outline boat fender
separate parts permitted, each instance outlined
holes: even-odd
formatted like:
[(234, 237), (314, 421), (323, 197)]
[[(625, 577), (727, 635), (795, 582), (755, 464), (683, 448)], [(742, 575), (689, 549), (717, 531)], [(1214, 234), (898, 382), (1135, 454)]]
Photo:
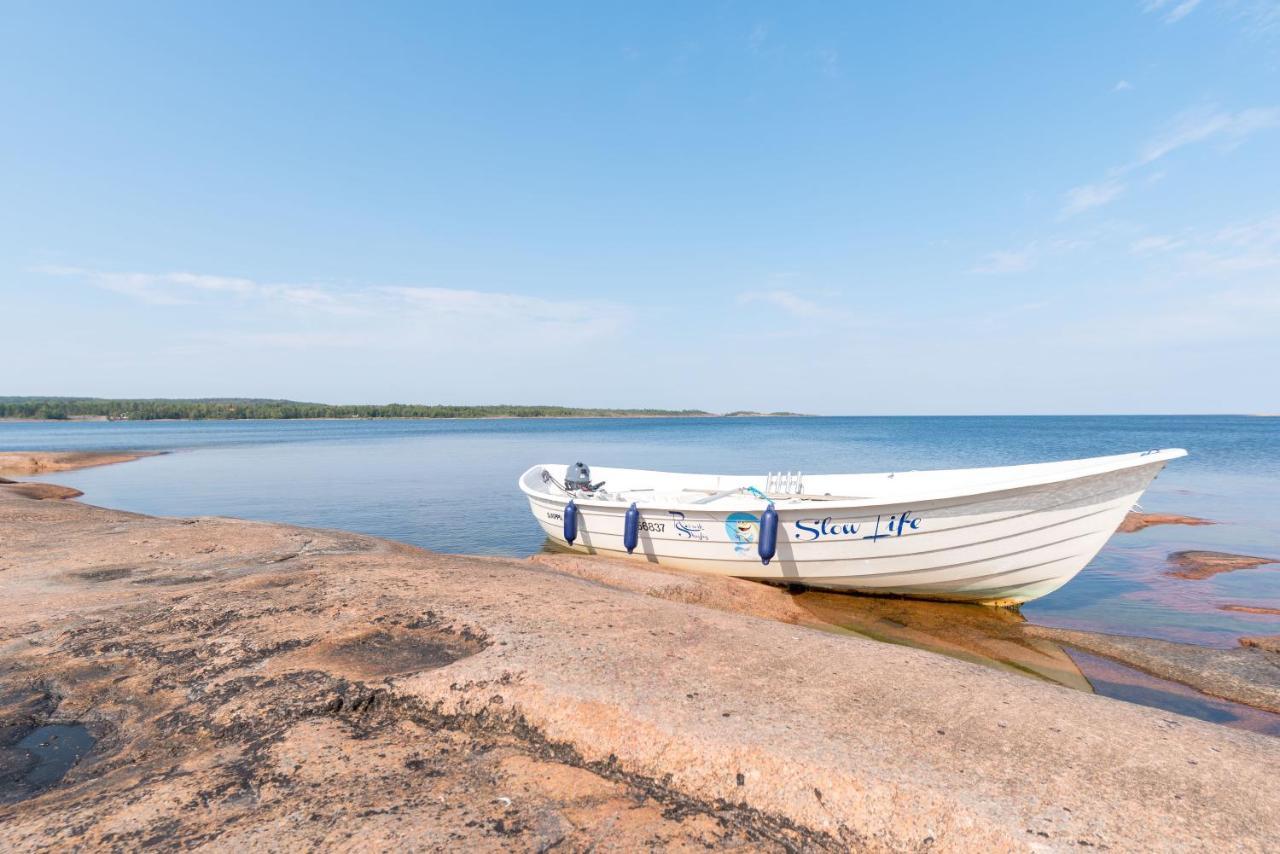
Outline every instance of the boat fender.
[(762, 515), (760, 523), (760, 535), (758, 545), (758, 552), (763, 564), (768, 565), (776, 553), (778, 522), (778, 515), (771, 501)]
[(563, 531), (565, 540), (571, 546), (577, 537), (578, 529), (578, 509), (574, 501), (571, 499), (565, 507), (563, 517)]
[(623, 541), (628, 553), (632, 553), (638, 544), (639, 514), (636, 504), (633, 502), (625, 514), (624, 535)]

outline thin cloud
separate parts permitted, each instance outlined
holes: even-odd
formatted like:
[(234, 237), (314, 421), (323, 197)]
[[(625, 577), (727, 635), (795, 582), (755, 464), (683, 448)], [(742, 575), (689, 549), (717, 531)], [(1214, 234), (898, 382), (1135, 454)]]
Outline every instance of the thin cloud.
[(612, 322), (618, 310), (611, 304), (585, 301), (558, 301), (516, 294), (430, 287), (381, 287), (380, 292), (400, 300), (405, 305), (443, 315), (511, 319), (547, 324), (576, 326)]
[(1163, 131), (1148, 142), (1141, 150), (1137, 161), (1128, 168), (1134, 168), (1152, 163), (1186, 146), (1219, 138), (1234, 146), (1250, 135), (1259, 131), (1280, 126), (1280, 107), (1262, 107), (1242, 110), (1234, 113), (1210, 108), (1199, 108), (1183, 112)]
[(789, 290), (781, 289), (774, 289), (766, 291), (747, 292), (738, 297), (739, 302), (744, 304), (761, 303), (772, 305), (783, 310), (794, 317), (803, 318), (810, 318), (818, 316), (824, 313), (823, 308), (818, 304)]
[(1201, 0), (1185, 0), (1173, 8), (1165, 17), (1165, 22), (1170, 24), (1175, 23), (1190, 14), (1199, 4)]
[(830, 78), (838, 78), (842, 76), (839, 51), (831, 48), (824, 48), (816, 50), (816, 55), (823, 74)]
[(1124, 184), (1114, 180), (1109, 180), (1100, 183), (1083, 185), (1067, 191), (1064, 197), (1064, 203), (1061, 212), (1061, 217), (1070, 217), (1088, 210), (1106, 205), (1113, 201), (1123, 193), (1125, 188)]
[[(1183, 260), (1190, 272), (1218, 276), (1241, 274), (1280, 269), (1280, 213), (1254, 221), (1237, 224), (1221, 229), (1203, 242), (1197, 250), (1187, 253)], [(1266, 286), (1274, 293), (1280, 293), (1274, 281), (1267, 281)]]
[(1119, 80), (1113, 87), (1113, 92), (1119, 92), (1131, 90), (1133, 89), (1133, 85), (1127, 80)]
[(1164, 256), (1172, 257), (1176, 265), (1169, 274), (1180, 279), (1205, 279), (1218, 286), (1225, 281), (1233, 281), (1242, 286), (1247, 283), (1280, 295), (1272, 270), (1280, 270), (1280, 214), (1274, 214), (1254, 220), (1237, 223), (1214, 230), (1188, 230), (1177, 236), (1153, 235), (1134, 241), (1129, 247), (1131, 254), (1148, 259)]
[[(1185, 111), (1177, 116), (1162, 130), (1144, 144), (1133, 161), (1111, 169), (1102, 181), (1074, 187), (1065, 193), (1059, 218), (1066, 218), (1112, 203), (1124, 193), (1126, 186), (1122, 179), (1138, 170), (1143, 170), (1175, 152), (1186, 147), (1212, 141), (1220, 142), (1229, 149), (1239, 145), (1253, 133), (1280, 126), (1280, 107), (1253, 107), (1235, 112), (1210, 107), (1202, 107)], [(1163, 175), (1154, 174), (1147, 177), (1150, 183)]]
[(72, 266), (43, 266), (30, 268), (30, 272), (60, 277), (80, 279), (102, 289), (125, 295), (148, 304), (173, 306), (197, 304), (219, 296), (239, 300), (264, 300), (340, 313), (357, 310), (354, 305), (340, 295), (315, 286), (261, 283), (248, 278), (194, 273), (185, 271), (158, 273), (105, 271)]
[(1172, 0), (1147, 0), (1143, 6), (1144, 13), (1162, 13), (1163, 19), (1166, 24), (1174, 24), (1181, 20), (1195, 10), (1202, 0), (1184, 0), (1175, 4)]
[(1272, 35), (1280, 31), (1280, 3), (1275, 0), (1245, 0), (1236, 6), (1237, 10), (1235, 17), (1243, 22), (1245, 31), (1248, 35), (1256, 37), (1264, 37)]
[(1167, 236), (1158, 235), (1141, 238), (1130, 243), (1130, 252), (1136, 255), (1149, 255), (1173, 250), (1183, 245), (1183, 241)]
[(970, 271), (975, 273), (1000, 275), (1021, 273), (1026, 272), (1034, 268), (1038, 262), (1038, 248), (1036, 244), (1031, 244), (1019, 250), (1000, 251), (989, 253)]
[(153, 273), (104, 271), (72, 266), (31, 267), (30, 272), (81, 280), (95, 287), (118, 293), (151, 305), (166, 306), (212, 305), (219, 301), (231, 305), (271, 305), (291, 310), (340, 315), (399, 318), (409, 311), (459, 321), (494, 322), (501, 321), (542, 327), (614, 328), (621, 316), (618, 307), (602, 302), (552, 300), (517, 294), (432, 287), (327, 288), (315, 285), (263, 283), (247, 278), (183, 272)]

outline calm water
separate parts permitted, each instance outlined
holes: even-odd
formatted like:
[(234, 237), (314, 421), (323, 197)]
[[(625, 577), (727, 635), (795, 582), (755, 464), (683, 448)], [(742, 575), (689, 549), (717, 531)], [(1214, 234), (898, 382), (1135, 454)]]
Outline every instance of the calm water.
[(942, 468), (1035, 462), (1168, 447), (1186, 447), (1192, 455), (1169, 466), (1143, 498), (1144, 510), (1206, 517), (1221, 523), (1210, 527), (1161, 526), (1115, 537), (1084, 572), (1060, 591), (1022, 607), (1023, 617), (1044, 624), (1232, 647), (1243, 634), (1280, 633), (1280, 617), (1226, 612), (1220, 606), (1234, 603), (1280, 609), (1280, 567), (1260, 567), (1195, 582), (1166, 575), (1165, 555), (1179, 549), (1205, 549), (1280, 557), (1280, 418), (1196, 416), (1136, 417), (975, 417), (401, 421), (343, 421), (0, 423), (0, 450), (154, 449), (173, 453), (128, 464), (57, 474), (48, 479), (84, 490), (88, 502), (160, 515), (223, 515), (356, 530), (447, 552), (527, 555), (542, 548), (543, 538), (514, 482), (531, 463), (582, 460), (594, 465), (751, 474), (788, 469), (816, 473)]

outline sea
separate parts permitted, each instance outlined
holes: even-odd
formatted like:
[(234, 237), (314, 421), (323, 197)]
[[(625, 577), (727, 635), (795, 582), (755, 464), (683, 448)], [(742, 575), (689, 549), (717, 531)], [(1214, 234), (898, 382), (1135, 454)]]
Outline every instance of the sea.
[[(981, 606), (917, 605), (849, 595), (799, 594), (836, 629), (929, 648), (1043, 678), (1221, 722), (1280, 734), (1280, 716), (1252, 712), (1067, 648), (1065, 661), (1046, 662), (1043, 650), (1009, 653), (1008, 620), (1233, 648), (1241, 636), (1280, 633), (1280, 615), (1244, 613), (1224, 606), (1280, 609), (1280, 563), (1190, 581), (1170, 575), (1167, 556), (1179, 550), (1210, 550), (1280, 559), (1280, 417), (1240, 416), (738, 417), (570, 419), (0, 422), (0, 450), (148, 450), (169, 452), (126, 464), (59, 473), (41, 478), (80, 489), (89, 503), (155, 515), (218, 515), (358, 531), (450, 553), (526, 556), (549, 548), (515, 482), (531, 464), (582, 461), (590, 465), (733, 474), (881, 472), (1031, 463), (1173, 447), (1186, 448), (1190, 456), (1171, 463), (1142, 498), (1142, 510), (1202, 517), (1217, 523), (1209, 526), (1158, 525), (1132, 534), (1116, 534), (1081, 575), (1056, 592), (997, 618)], [(951, 625), (964, 625), (963, 638), (949, 633)], [(1060, 676), (1060, 664), (1084, 677)]]

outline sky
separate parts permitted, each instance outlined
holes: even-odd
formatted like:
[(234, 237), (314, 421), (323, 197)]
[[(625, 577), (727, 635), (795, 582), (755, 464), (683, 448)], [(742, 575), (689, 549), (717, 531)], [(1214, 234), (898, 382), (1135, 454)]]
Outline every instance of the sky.
[(205, 3), (0, 3), (0, 394), (138, 397), (275, 397), (338, 403), (506, 403), (795, 411), (820, 414), (1280, 412), (1280, 0), (1103, 0), (1075, 3)]

